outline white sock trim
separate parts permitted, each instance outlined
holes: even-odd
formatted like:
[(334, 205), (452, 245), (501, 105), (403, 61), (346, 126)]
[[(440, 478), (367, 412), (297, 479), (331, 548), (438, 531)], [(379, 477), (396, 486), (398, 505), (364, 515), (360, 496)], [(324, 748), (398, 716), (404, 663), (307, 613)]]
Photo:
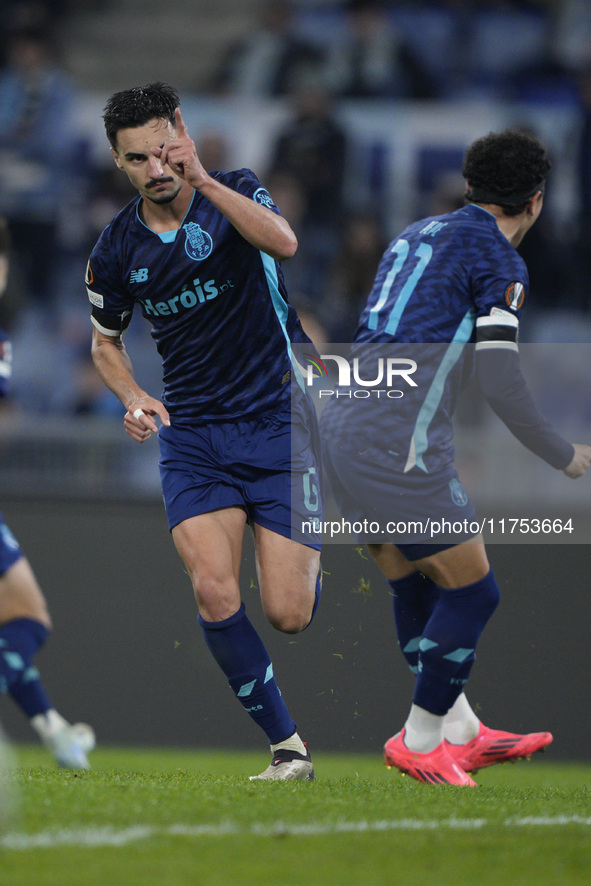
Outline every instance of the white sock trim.
[(444, 717), (430, 712), (418, 706), (413, 703), (405, 725), (404, 742), (408, 749), (421, 753), (427, 753), (435, 749), (443, 740), (443, 725)]
[(478, 735), (480, 727), (480, 720), (472, 709), (467, 699), (466, 695), (462, 693), (447, 713), (444, 720), (444, 738), (454, 744), (464, 744), (476, 737)]
[(32, 727), (43, 741), (53, 738), (59, 732), (65, 727), (69, 725), (67, 721), (53, 708), (43, 714), (39, 714), (31, 718), (30, 722)]
[(278, 749), (290, 750), (305, 756), (307, 753), (306, 749), (302, 741), (297, 732), (276, 744), (271, 744), (271, 751), (273, 755)]

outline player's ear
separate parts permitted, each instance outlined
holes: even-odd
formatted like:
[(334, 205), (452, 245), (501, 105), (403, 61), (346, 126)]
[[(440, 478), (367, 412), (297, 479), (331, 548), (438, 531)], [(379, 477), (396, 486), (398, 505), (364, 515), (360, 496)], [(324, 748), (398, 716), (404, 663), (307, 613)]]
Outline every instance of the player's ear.
[(532, 216), (536, 215), (540, 208), (543, 200), (543, 190), (538, 190), (529, 200), (527, 204), (526, 211), (527, 215)]
[(121, 160), (120, 162), (119, 156), (116, 150), (112, 147), (111, 146), (110, 150), (113, 156), (115, 162), (119, 169), (122, 169)]

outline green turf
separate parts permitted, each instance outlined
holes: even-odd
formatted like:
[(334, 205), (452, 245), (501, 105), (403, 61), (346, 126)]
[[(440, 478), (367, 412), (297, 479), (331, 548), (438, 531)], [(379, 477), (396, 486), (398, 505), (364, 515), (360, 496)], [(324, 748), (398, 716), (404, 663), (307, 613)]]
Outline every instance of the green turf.
[(93, 771), (78, 774), (54, 769), (41, 749), (19, 748), (14, 779), (20, 810), (0, 836), (0, 886), (299, 886), (419, 886), (567, 886), (591, 883), (591, 766), (560, 765), (546, 759), (489, 769), (478, 774), (479, 789), (427, 786), (387, 770), (376, 756), (315, 754), (315, 783), (249, 783), (247, 776), (267, 766), (265, 754), (135, 749), (102, 749), (93, 753)]

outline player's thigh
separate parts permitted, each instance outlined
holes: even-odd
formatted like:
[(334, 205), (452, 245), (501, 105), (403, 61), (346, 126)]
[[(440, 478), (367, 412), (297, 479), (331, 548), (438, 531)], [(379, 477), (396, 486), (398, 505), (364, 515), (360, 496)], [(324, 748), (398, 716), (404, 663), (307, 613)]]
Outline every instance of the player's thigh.
[(320, 567), (320, 552), (314, 548), (302, 544), (256, 523), (254, 529), (257, 571), (263, 608), (268, 619), (278, 629), (289, 632), (296, 632), (306, 627), (310, 620), (315, 599), (316, 583)]
[(239, 573), (246, 514), (242, 508), (230, 507), (188, 517), (172, 529), (173, 540), (190, 576), (201, 615), (206, 620), (217, 621), (229, 617), (240, 607)]
[(51, 622), (45, 599), (28, 560), (24, 557), (20, 557), (0, 578), (0, 624), (19, 618), (31, 618), (37, 620), (51, 628)]
[(451, 589), (465, 586), (477, 582), (489, 573), (490, 567), (482, 537), (478, 535), (472, 540), (455, 545), (413, 562), (416, 568), (434, 581), (438, 586)]

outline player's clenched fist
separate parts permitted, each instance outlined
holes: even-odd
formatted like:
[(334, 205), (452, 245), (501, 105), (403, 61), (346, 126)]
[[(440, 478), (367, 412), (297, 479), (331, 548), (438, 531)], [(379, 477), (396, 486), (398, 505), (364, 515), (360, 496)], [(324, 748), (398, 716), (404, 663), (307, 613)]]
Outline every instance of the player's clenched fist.
[(583, 475), (591, 465), (591, 446), (584, 444), (573, 444), (575, 451), (574, 456), (570, 464), (564, 469), (564, 473), (570, 478), (575, 479)]
[(158, 433), (158, 426), (154, 417), (159, 417), (163, 424), (170, 425), (169, 414), (161, 402), (149, 397), (145, 397), (134, 401), (124, 416), (124, 427), (127, 434), (136, 441), (142, 443), (151, 437), (152, 433)]

